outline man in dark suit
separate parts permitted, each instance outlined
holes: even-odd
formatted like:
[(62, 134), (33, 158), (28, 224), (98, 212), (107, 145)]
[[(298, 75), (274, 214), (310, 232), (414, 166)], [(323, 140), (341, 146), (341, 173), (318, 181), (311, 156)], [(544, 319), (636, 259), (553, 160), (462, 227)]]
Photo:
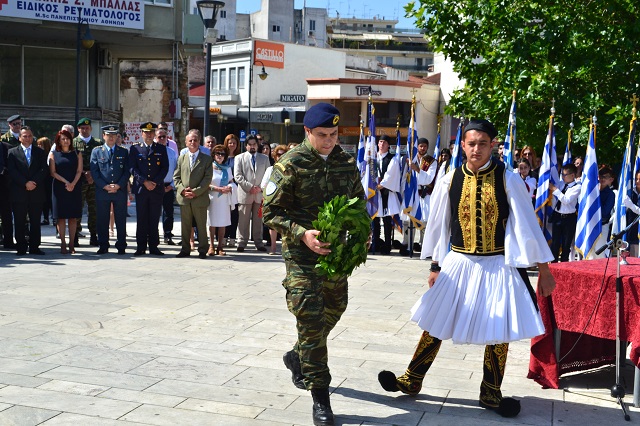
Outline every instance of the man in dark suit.
[(193, 129), (187, 134), (186, 141), (188, 152), (179, 157), (174, 177), (178, 202), (180, 206), (181, 218), (181, 250), (176, 257), (188, 257), (190, 253), (190, 239), (192, 224), (194, 220), (198, 231), (198, 250), (200, 259), (206, 259), (208, 246), (207, 235), (207, 209), (210, 203), (208, 194), (213, 174), (212, 163), (212, 157), (200, 152), (200, 134), (198, 130)]
[(97, 236), (99, 244), (98, 254), (106, 254), (110, 245), (108, 232), (109, 226), (111, 205), (113, 205), (115, 223), (117, 231), (117, 241), (115, 245), (119, 255), (125, 254), (126, 242), (127, 187), (130, 174), (128, 152), (125, 148), (116, 145), (118, 126), (111, 125), (102, 127), (103, 137), (105, 143), (101, 146), (94, 149), (91, 154), (90, 169), (95, 185), (97, 224)]
[[(79, 134), (73, 141), (74, 150), (82, 154), (83, 164), (82, 205), (87, 204), (87, 224), (90, 234), (90, 245), (94, 246), (98, 246), (98, 242), (96, 228), (96, 208), (95, 187), (93, 178), (90, 169), (90, 160), (93, 149), (102, 145), (102, 142), (93, 138), (91, 134), (92, 131), (91, 120), (87, 118), (83, 118), (76, 123)], [(78, 218), (78, 229), (76, 235), (76, 247), (78, 244), (77, 239), (81, 230), (81, 218)]]
[(13, 223), (10, 190), (10, 180), (7, 168), (7, 163), (8, 151), (12, 148), (18, 146), (20, 143), (18, 138), (20, 130), (22, 126), (22, 120), (20, 115), (14, 115), (6, 119), (11, 129), (0, 137), (0, 142), (4, 163), (3, 168), (0, 168), (0, 218), (2, 222), (2, 233), (3, 245), (5, 249), (15, 249), (15, 244), (13, 240)]
[(154, 142), (156, 123), (148, 122), (141, 125), (143, 141), (131, 147), (129, 154), (130, 165), (133, 178), (133, 185), (132, 190), (136, 199), (136, 206), (137, 222), (136, 235), (137, 249), (133, 256), (145, 255), (148, 244), (150, 254), (159, 255), (165, 254), (158, 249), (159, 241), (158, 225), (161, 214), (164, 192), (164, 178), (168, 170), (169, 164), (166, 146)]
[[(33, 133), (29, 127), (22, 127), (19, 136), (20, 144), (9, 151), (7, 160), (8, 170), (11, 181), (11, 201), (13, 210), (17, 251), (18, 256), (26, 254), (28, 248), (30, 254), (41, 255), (46, 254), (39, 247), (41, 240), (40, 218), (46, 195), (44, 182), (47, 171), (46, 153), (41, 149), (33, 144)], [(28, 245), (26, 238), (25, 229), (27, 213), (31, 219)]]

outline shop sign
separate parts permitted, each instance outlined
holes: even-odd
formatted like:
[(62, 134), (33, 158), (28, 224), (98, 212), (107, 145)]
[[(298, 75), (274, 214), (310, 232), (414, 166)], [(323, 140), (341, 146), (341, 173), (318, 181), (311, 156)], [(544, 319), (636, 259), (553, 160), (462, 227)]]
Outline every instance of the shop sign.
[(357, 96), (368, 96), (370, 92), (372, 96), (382, 96), (382, 91), (380, 90), (375, 90), (370, 87), (372, 86), (355, 86)]
[(90, 25), (144, 30), (144, 13), (145, 8), (143, 0), (90, 0), (82, 3), (76, 0), (41, 1), (35, 0), (0, 0), (0, 17), (11, 17), (72, 23), (77, 24), (79, 16)]
[(306, 95), (283, 94), (282, 94), (280, 96), (280, 102), (291, 102), (302, 103), (306, 101)]

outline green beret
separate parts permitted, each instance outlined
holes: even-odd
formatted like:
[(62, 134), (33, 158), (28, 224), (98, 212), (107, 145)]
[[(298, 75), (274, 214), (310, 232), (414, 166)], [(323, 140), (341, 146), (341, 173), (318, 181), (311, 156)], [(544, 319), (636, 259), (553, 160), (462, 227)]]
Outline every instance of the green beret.
[(77, 122), (77, 126), (87, 125), (91, 125), (91, 120), (88, 118), (82, 118)]

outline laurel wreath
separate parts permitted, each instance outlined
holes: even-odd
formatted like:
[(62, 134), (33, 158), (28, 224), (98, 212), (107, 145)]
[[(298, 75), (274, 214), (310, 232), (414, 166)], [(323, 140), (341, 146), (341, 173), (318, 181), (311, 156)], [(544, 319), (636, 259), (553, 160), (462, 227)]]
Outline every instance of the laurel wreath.
[(315, 229), (320, 231), (318, 238), (321, 241), (330, 243), (331, 254), (320, 256), (315, 267), (319, 269), (321, 273), (331, 279), (350, 276), (355, 268), (366, 262), (367, 254), (367, 243), (370, 233), (371, 219), (366, 210), (366, 201), (361, 198), (354, 198), (348, 199), (345, 195), (334, 197), (320, 209), (317, 220), (312, 223)]

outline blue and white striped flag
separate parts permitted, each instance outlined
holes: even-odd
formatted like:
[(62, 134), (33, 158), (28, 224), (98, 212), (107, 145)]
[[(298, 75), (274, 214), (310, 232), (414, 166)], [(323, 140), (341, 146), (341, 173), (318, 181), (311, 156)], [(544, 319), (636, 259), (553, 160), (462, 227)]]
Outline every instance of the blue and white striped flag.
[(440, 154), (441, 134), (441, 127), (440, 118), (438, 118), (437, 136), (436, 139), (434, 149), (433, 157), (438, 161), (438, 158)]
[[(404, 180), (404, 194), (403, 192), (404, 206), (403, 213), (412, 221), (416, 229), (421, 230), (423, 226), (422, 222), (422, 212), (418, 188), (418, 174), (409, 167)], [(411, 116), (407, 144), (407, 156), (413, 164), (417, 162), (417, 144), (418, 134), (415, 116), (415, 96), (411, 108)]]
[(451, 152), (452, 158), (447, 171), (448, 172), (456, 168), (461, 166), (463, 162), (463, 158), (461, 146), (462, 133), (464, 118), (461, 118), (459, 123), (455, 141), (455, 142), (452, 154)]
[(570, 129), (568, 133), (568, 137), (562, 164), (563, 167), (567, 165), (572, 163), (571, 144), (572, 146), (573, 140), (573, 129), (574, 127), (573, 120), (570, 124)]
[[(401, 138), (400, 134), (399, 121), (396, 130), (396, 150), (394, 156), (394, 162), (398, 165), (399, 169), (400, 176), (402, 176), (403, 169), (403, 165), (401, 151)], [(392, 216), (392, 221), (398, 232), (402, 233), (403, 227), (401, 218), (399, 213), (397, 213)], [(400, 195), (402, 187), (402, 179), (400, 179), (399, 186), (400, 186), (395, 193), (396, 196), (398, 196), (400, 204), (402, 205), (402, 199)], [(389, 196), (393, 196), (395, 194), (390, 193)]]
[[(633, 170), (632, 155), (635, 143), (636, 123), (636, 118), (633, 118), (630, 123), (630, 131), (628, 141), (624, 155), (624, 159), (619, 177), (619, 186), (615, 201), (615, 214), (613, 219), (612, 234), (617, 233), (626, 228), (627, 224), (626, 215), (627, 209), (624, 203), (624, 196), (630, 196), (634, 187), (634, 179)], [(622, 237), (626, 241), (627, 236), (626, 234)]]
[[(396, 148), (395, 153), (393, 158), (400, 170), (401, 175), (403, 170), (403, 165), (401, 151), (401, 139), (399, 125), (396, 130)], [(400, 192), (400, 188), (398, 188), (398, 192)]]
[[(503, 151), (503, 161), (508, 171), (509, 170), (513, 170), (513, 153), (515, 149), (516, 145), (516, 93), (514, 89), (513, 94), (513, 98), (509, 116), (509, 120), (508, 127), (504, 142)], [(535, 166), (531, 164), (532, 168)]]
[(554, 119), (553, 110), (551, 117), (550, 115), (548, 132), (543, 150), (537, 185), (535, 209), (539, 224), (548, 243), (551, 244), (551, 227), (548, 221), (553, 211), (552, 202), (552, 194), (549, 190), (549, 184), (558, 185), (559, 180), (557, 160)]
[(377, 171), (377, 148), (376, 141), (375, 118), (375, 109), (370, 99), (368, 104), (369, 128), (369, 134), (366, 140), (366, 145), (364, 157), (365, 165), (365, 171), (362, 183), (365, 191), (367, 202), (367, 210), (372, 219), (377, 217), (379, 208), (379, 192), (377, 189), (378, 180)]
[[(366, 161), (365, 162), (366, 143), (364, 135), (364, 125), (362, 121), (360, 121), (360, 135), (359, 140), (356, 161), (357, 159), (357, 165), (360, 172), (361, 181), (365, 175)], [(363, 182), (363, 188), (364, 186), (364, 180)]]
[(581, 184), (581, 189), (579, 197), (578, 216), (576, 228), (577, 232), (575, 241), (576, 245), (576, 250), (586, 259), (594, 258), (596, 249), (595, 243), (602, 232), (599, 182), (598, 179), (598, 167), (595, 148), (596, 140), (596, 118), (594, 115), (593, 122), (590, 126), (589, 144), (587, 148)]

